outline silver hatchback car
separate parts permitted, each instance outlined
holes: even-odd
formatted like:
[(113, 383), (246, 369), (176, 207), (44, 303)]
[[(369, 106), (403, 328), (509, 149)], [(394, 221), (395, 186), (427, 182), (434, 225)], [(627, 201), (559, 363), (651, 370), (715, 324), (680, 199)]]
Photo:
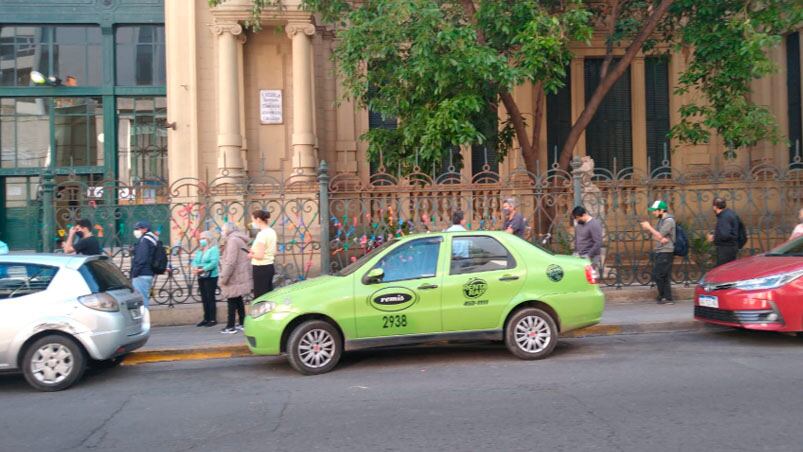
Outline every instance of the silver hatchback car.
[(150, 332), (147, 310), (140, 295), (133, 290), (128, 279), (106, 256), (80, 256), (49, 254), (0, 255), (0, 370), (22, 371), (29, 384), (38, 390), (53, 391), (65, 389), (80, 379), (89, 361), (115, 364), (125, 354), (142, 346), (147, 342)]

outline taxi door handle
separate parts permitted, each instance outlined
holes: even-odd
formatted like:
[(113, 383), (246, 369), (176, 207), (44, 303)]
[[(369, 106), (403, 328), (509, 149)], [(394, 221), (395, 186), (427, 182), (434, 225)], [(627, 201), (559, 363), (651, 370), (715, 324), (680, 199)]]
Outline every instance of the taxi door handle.
[(519, 277), (514, 275), (506, 275), (499, 278), (499, 281), (514, 281), (519, 279)]
[(438, 285), (430, 284), (424, 284), (418, 287), (419, 290), (425, 290), (434, 289), (438, 288)]

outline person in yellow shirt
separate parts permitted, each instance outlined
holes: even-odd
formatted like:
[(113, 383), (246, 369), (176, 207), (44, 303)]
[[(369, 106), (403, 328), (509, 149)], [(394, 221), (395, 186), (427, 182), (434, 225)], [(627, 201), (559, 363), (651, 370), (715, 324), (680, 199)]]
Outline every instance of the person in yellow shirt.
[(251, 213), (251, 228), (259, 230), (252, 244), (249, 254), (249, 258), (251, 258), (253, 278), (254, 296), (255, 299), (268, 292), (273, 289), (273, 278), (275, 273), (274, 260), (276, 254), (277, 242), (277, 234), (269, 225), (270, 213), (264, 210), (258, 210)]

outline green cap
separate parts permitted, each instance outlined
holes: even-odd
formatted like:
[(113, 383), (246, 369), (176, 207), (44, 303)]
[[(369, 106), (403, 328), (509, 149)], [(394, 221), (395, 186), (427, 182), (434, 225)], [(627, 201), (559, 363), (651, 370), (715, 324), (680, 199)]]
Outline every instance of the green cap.
[(660, 210), (667, 211), (668, 209), (667, 204), (663, 201), (659, 200), (655, 200), (648, 208), (648, 211), (653, 212), (651, 211)]

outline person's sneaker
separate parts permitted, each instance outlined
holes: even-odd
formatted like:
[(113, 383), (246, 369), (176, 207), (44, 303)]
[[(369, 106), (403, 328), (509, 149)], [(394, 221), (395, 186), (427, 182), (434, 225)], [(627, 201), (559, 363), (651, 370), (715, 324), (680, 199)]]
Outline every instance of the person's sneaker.
[(657, 302), (658, 304), (667, 305), (673, 305), (676, 303), (672, 300), (671, 300), (663, 298)]
[(220, 332), (223, 334), (235, 334), (237, 333), (237, 329), (233, 328), (225, 328)]
[(208, 326), (208, 322), (205, 320), (200, 322), (195, 326), (197, 327), (201, 327)]
[(217, 322), (215, 321), (209, 321), (203, 326), (210, 327), (217, 325)]
[(238, 324), (235, 327), (235, 329), (238, 331), (243, 331), (244, 329), (244, 327), (242, 325)]

